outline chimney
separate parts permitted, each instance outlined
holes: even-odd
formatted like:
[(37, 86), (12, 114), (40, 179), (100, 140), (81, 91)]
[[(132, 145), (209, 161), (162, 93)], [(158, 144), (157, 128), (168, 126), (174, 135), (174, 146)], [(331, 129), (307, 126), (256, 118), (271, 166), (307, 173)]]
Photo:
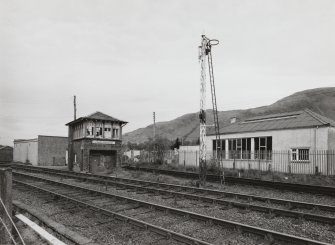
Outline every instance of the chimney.
[(236, 123), (238, 119), (236, 118), (238, 117), (232, 117), (230, 120), (231, 125), (232, 124)]

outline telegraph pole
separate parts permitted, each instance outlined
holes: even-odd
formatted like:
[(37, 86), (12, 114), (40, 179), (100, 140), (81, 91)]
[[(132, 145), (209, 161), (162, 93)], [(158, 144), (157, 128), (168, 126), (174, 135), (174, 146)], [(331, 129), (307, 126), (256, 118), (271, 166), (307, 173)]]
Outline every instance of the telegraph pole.
[[(74, 155), (73, 148), (73, 130), (72, 125), (69, 125), (68, 128), (68, 167), (69, 171), (73, 171), (74, 163), (74, 158), (73, 153)], [(76, 97), (75, 94), (73, 99), (74, 111), (74, 120), (76, 120), (76, 110), (77, 112), (76, 103)]]
[(76, 104), (76, 97), (74, 94), (74, 102), (73, 100), (74, 106), (74, 120), (76, 120), (76, 111), (77, 113)]
[(155, 142), (156, 134), (156, 119), (155, 112), (153, 112), (153, 138)]
[(153, 146), (154, 146), (153, 148), (154, 152), (153, 157), (154, 155), (154, 162), (156, 162), (156, 153), (157, 155), (156, 149), (157, 151), (156, 142), (156, 116), (154, 111), (153, 113)]

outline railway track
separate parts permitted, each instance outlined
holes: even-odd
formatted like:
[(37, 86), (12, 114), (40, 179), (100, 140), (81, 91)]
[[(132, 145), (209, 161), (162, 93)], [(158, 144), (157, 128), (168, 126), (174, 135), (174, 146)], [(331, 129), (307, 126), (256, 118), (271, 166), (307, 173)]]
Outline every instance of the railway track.
[(33, 191), (34, 195), (43, 193), (54, 198), (61, 199), (67, 203), (71, 203), (75, 204), (77, 208), (81, 207), (91, 212), (92, 210), (106, 216), (111, 217), (120, 222), (129, 224), (130, 225), (159, 235), (167, 239), (171, 239), (183, 244), (197, 244), (210, 245), (211, 243), (206, 242), (168, 229), (143, 221), (131, 217), (99, 206), (92, 203), (92, 199), (89, 201), (84, 198), (92, 198), (88, 192), (82, 193), (77, 188), (75, 194), (79, 194), (80, 198), (76, 197), (70, 197), (69, 194), (70, 192), (72, 196), (76, 196), (71, 188), (64, 192), (64, 190), (61, 191), (50, 188), (49, 185), (42, 187), (38, 184), (26, 183), (28, 182), (17, 180), (13, 180), (14, 188), (20, 188), (24, 187), (26, 191)]
[[(269, 239), (273, 239), (278, 241), (282, 241), (297, 244), (326, 244), (321, 242), (320, 242), (306, 238), (303, 238), (261, 228), (230, 221), (208, 216), (190, 212), (183, 210), (160, 205), (122, 196), (122, 197), (108, 193), (99, 191), (77, 186), (66, 184), (61, 182), (26, 174), (18, 173), (14, 173), (15, 179), (19, 176), (25, 179), (32, 179), (41, 183), (44, 182), (54, 185), (64, 186), (73, 192), (73, 189), (82, 191), (83, 192), (88, 192), (94, 195), (100, 195), (106, 197), (120, 199), (125, 200), (129, 203), (134, 203), (143, 207), (156, 210), (160, 210), (166, 213), (166, 212), (191, 219), (199, 220), (203, 220), (208, 223), (215, 224), (216, 229), (223, 226), (224, 227), (228, 226), (243, 232), (260, 235)], [(135, 192), (140, 192), (145, 190), (149, 191), (148, 189), (144, 189), (140, 186), (128, 185), (118, 185), (119, 188), (123, 187)], [(110, 181), (103, 180), (105, 181), (100, 180), (100, 185), (105, 186), (111, 184)], [(153, 190), (153, 189), (149, 192), (156, 193), (165, 190)], [(75, 175), (70, 175), (66, 176), (63, 176), (63, 178), (68, 177), (72, 177)], [(95, 180), (91, 177), (90, 181), (98, 181), (96, 178)], [(169, 192), (169, 195), (173, 194)]]
[[(123, 178), (110, 176), (73, 172), (52, 169), (40, 168), (36, 167), (16, 166), (16, 168), (27, 171), (60, 176), (64, 177), (82, 179), (80, 180), (89, 181), (101, 184), (105, 184), (117, 186), (122, 186), (131, 189), (140, 189), (151, 192), (180, 196), (185, 197), (195, 198), (210, 202), (216, 202), (244, 208), (255, 208), (245, 203), (241, 204), (237, 203), (236, 200), (246, 201), (250, 202), (255, 201), (271, 204), (281, 205), (287, 209), (303, 209), (313, 211), (324, 211), (332, 213), (335, 213), (335, 206), (314, 203), (294, 201), (285, 199), (275, 198), (264, 196), (246, 194), (206, 188), (198, 188), (182, 185), (178, 185), (158, 182), (148, 181), (137, 179)], [(311, 218), (311, 220), (315, 220), (327, 223), (333, 223), (334, 219), (325, 217), (325, 220), (321, 217), (315, 219)], [(260, 207), (254, 209), (261, 211), (271, 212), (270, 208)], [(236, 201), (223, 201), (222, 198), (231, 198)], [(290, 217), (294, 216), (294, 212), (292, 213), (287, 213)], [(297, 217), (302, 217), (301, 213), (297, 212)], [(277, 215), (281, 215), (281, 211), (278, 211)], [(209, 195), (213, 197), (207, 197), (203, 195)], [(304, 216), (308, 219), (310, 217)], [(284, 211), (283, 214), (285, 216)]]
[[(193, 200), (197, 200), (209, 203), (219, 204), (226, 206), (255, 211), (266, 213), (277, 216), (291, 217), (335, 225), (335, 206), (316, 204), (315, 203), (299, 202), (282, 199), (278, 199), (259, 196), (242, 194), (231, 192), (208, 189), (161, 183), (132, 179), (128, 179), (95, 175), (94, 176), (80, 175), (67, 172), (60, 172), (44, 170), (38, 170), (39, 173), (47, 173), (64, 178), (75, 178), (83, 181), (87, 181), (103, 185), (107, 187), (112, 186), (124, 188), (137, 191), (142, 191), (175, 197), (187, 198)], [(264, 205), (257, 204), (253, 204), (253, 202), (262, 202)], [(274, 207), (271, 204), (279, 205), (282, 208)], [(293, 211), (296, 207), (301, 211)]]
[[(259, 186), (284, 190), (296, 191), (310, 193), (322, 194), (324, 195), (335, 196), (335, 187), (329, 186), (323, 186), (302, 184), (298, 184), (290, 183), (275, 181), (268, 181), (257, 179), (245, 178), (241, 178), (229, 176), (225, 176), (225, 182), (232, 183), (250, 185)], [(158, 169), (143, 167), (125, 166), (122, 168), (129, 170), (137, 170), (150, 172), (154, 173), (158, 173), (180, 177), (190, 178), (197, 179), (199, 178), (198, 173), (185, 171), (168, 170), (162, 169)], [(207, 180), (209, 181), (220, 182), (222, 178), (218, 175), (207, 174)]]

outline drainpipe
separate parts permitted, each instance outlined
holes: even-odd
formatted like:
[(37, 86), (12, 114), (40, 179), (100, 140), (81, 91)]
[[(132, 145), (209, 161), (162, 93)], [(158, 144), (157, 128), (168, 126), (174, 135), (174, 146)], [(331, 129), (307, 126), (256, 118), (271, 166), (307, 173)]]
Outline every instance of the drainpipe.
[(316, 152), (317, 149), (317, 129), (319, 128), (317, 125), (314, 131), (314, 148)]
[(318, 171), (317, 161), (318, 157), (317, 152), (317, 129), (319, 128), (317, 125), (314, 131), (314, 137), (315, 135), (314, 140), (315, 140), (314, 145), (315, 152), (314, 153), (314, 169), (315, 167), (314, 173), (317, 174), (319, 170)]

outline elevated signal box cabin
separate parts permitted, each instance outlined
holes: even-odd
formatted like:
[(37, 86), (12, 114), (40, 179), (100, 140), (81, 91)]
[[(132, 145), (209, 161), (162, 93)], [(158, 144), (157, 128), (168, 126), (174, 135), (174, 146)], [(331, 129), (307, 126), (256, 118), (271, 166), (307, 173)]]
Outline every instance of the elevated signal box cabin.
[(92, 113), (94, 114), (79, 118), (66, 124), (68, 128), (69, 169), (72, 170), (74, 164), (78, 165), (81, 171), (91, 172), (92, 173), (103, 172), (111, 170), (119, 165), (119, 160), (121, 155), (122, 133), (122, 128), (127, 122), (112, 117), (100, 112)]

